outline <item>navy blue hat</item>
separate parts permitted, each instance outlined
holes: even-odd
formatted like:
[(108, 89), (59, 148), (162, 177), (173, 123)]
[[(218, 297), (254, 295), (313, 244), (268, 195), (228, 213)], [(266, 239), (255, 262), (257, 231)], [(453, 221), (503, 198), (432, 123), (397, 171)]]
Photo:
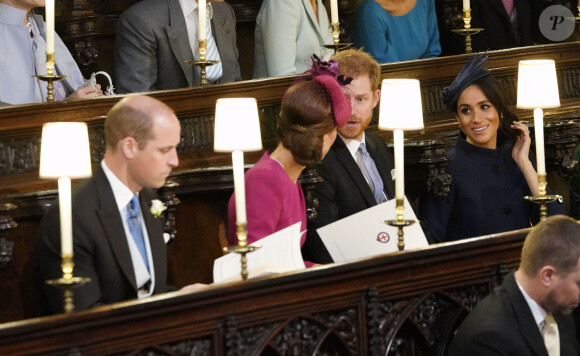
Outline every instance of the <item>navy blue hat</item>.
[(489, 70), (485, 68), (487, 63), (488, 58), (487, 54), (477, 54), (470, 59), (462, 69), (450, 86), (443, 89), (440, 95), (441, 99), (449, 111), (453, 112), (454, 107), (457, 102), (459, 97), (465, 88), (466, 88), (475, 82), (475, 81), (491, 74)]

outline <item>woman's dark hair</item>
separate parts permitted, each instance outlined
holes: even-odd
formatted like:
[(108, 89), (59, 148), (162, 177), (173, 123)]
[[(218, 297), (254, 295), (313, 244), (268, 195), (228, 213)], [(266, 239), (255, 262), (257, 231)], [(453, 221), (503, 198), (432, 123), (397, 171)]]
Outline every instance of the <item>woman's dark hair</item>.
[[(517, 117), (510, 109), (506, 101), (506, 97), (498, 81), (492, 75), (488, 75), (474, 81), (471, 85), (477, 85), (490, 102), (494, 105), (498, 113), (499, 119), (499, 126), (497, 134), (497, 147), (507, 142), (515, 142), (522, 132), (511, 127), (513, 121), (519, 121)], [(457, 115), (458, 106), (457, 105), (458, 99), (453, 104), (453, 112)]]
[(322, 146), (323, 136), (333, 130), (336, 126), (332, 111), (331, 100), (323, 85), (316, 81), (303, 81), (293, 85), (287, 90), (282, 99), (281, 110), (277, 124), (277, 136), (283, 146), (291, 151), (294, 159), (298, 164), (306, 166), (317, 164), (322, 160)]

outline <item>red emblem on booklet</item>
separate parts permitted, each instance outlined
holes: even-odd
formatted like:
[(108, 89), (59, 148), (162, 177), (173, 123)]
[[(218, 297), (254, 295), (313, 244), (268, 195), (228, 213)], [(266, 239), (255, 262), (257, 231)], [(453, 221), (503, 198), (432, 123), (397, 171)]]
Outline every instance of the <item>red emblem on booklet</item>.
[(390, 236), (385, 232), (380, 232), (377, 236), (377, 241), (382, 242), (380, 243), (385, 243), (389, 242), (390, 238)]

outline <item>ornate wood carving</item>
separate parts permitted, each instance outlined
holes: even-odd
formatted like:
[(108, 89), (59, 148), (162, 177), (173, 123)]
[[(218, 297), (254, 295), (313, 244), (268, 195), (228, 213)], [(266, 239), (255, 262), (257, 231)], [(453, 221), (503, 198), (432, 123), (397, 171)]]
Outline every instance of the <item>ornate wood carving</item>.
[(316, 185), (324, 180), (318, 175), (317, 171), (316, 166), (308, 166), (302, 173), (299, 179), (301, 185), (305, 196), (305, 200), (307, 219), (310, 222), (314, 222), (317, 217), (317, 210), (319, 206), (319, 200), (311, 194)]
[(159, 194), (163, 203), (167, 208), (163, 213), (165, 219), (165, 223), (164, 228), (165, 233), (169, 235), (169, 242), (173, 241), (176, 237), (178, 232), (177, 232), (175, 216), (177, 206), (181, 203), (174, 193), (175, 189), (180, 185), (174, 181), (168, 180), (164, 186), (159, 189)]
[(13, 256), (14, 242), (7, 239), (7, 237), (11, 230), (15, 229), (18, 225), (12, 218), (12, 214), (17, 207), (13, 204), (9, 203), (0, 203), (0, 269), (6, 268), (13, 260)]
[(12, 354), (22, 349), (33, 354), (57, 354), (210, 355), (444, 355), (454, 331), (469, 311), (494, 285), (493, 279), (516, 266), (525, 232), (520, 230), (486, 239), (471, 240), (423, 250), (399, 253), (274, 277), (210, 287), (198, 293), (179, 292), (63, 316), (50, 317), (0, 325), (0, 354)]
[(576, 171), (578, 165), (578, 161), (574, 159), (574, 152), (579, 140), (574, 134), (573, 130), (578, 126), (578, 122), (570, 121), (553, 122), (545, 125), (547, 151), (549, 156), (546, 159), (550, 168), (547, 169), (557, 171), (560, 176), (567, 179)]

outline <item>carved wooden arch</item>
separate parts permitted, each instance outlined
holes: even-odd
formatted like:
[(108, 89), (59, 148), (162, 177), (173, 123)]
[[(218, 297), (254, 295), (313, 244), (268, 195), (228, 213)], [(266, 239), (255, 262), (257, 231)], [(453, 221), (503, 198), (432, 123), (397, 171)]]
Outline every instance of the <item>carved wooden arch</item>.
[(225, 346), (227, 356), (251, 355), (356, 355), (360, 347), (360, 336), (359, 313), (356, 308), (349, 308), (345, 310), (338, 310), (312, 315), (299, 314), (284, 320), (271, 323), (246, 327), (238, 327), (236, 317), (232, 315), (228, 316), (225, 321)]
[[(379, 301), (379, 293), (375, 287), (370, 287), (367, 296), (367, 313), (369, 340), (369, 354), (374, 356), (393, 355), (445, 355), (452, 336), (455, 330), (478, 301), (490, 292), (491, 287), (488, 283), (479, 286), (466, 289), (445, 291), (439, 290), (423, 294), (411, 299), (403, 299), (399, 301)], [(441, 329), (442, 324), (447, 328)]]
[[(352, 355), (352, 353), (339, 335), (338, 332), (331, 327), (322, 323), (311, 317), (305, 315), (301, 315), (287, 320), (279, 325), (266, 339), (256, 354), (264, 356), (280, 356), (289, 354), (312, 355)], [(288, 349), (283, 349), (288, 345)]]

